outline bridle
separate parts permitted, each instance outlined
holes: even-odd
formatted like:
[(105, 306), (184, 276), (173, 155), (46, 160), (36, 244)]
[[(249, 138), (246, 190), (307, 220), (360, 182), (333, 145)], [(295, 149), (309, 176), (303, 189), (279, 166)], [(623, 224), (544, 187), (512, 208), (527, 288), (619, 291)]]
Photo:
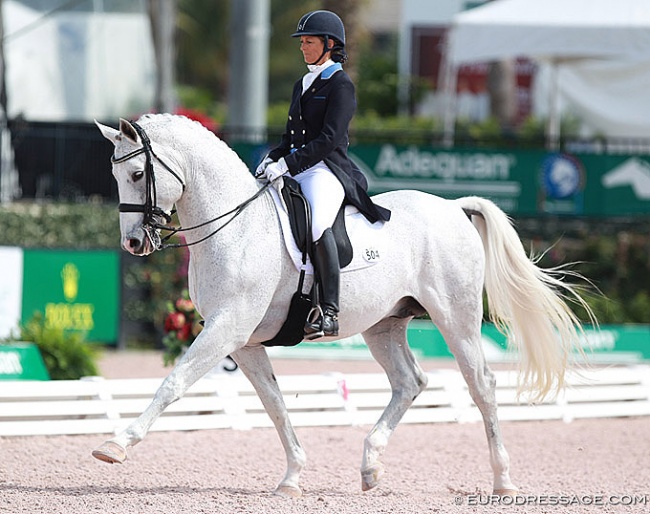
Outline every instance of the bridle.
[[(271, 184), (270, 182), (263, 185), (254, 195), (227, 212), (212, 219), (190, 227), (174, 227), (167, 225), (171, 222), (174, 211), (169, 214), (157, 205), (157, 198), (153, 165), (154, 158), (170, 173), (177, 179), (185, 192), (185, 184), (182, 178), (153, 151), (149, 137), (141, 126), (132, 120), (130, 123), (139, 135), (143, 145), (142, 147), (121, 157), (112, 156), (110, 161), (114, 164), (122, 163), (144, 153), (146, 159), (144, 172), (145, 176), (146, 195), (144, 204), (119, 203), (118, 210), (122, 213), (132, 212), (143, 213), (143, 220), (142, 227), (153, 246), (157, 250), (168, 248), (188, 247), (202, 242), (216, 234), (224, 228), (232, 221), (251, 203), (267, 191)], [(197, 229), (220, 220), (232, 214), (232, 217), (203, 238), (190, 243), (168, 244), (169, 239), (178, 233)], [(171, 232), (162, 239), (159, 234), (161, 230)], [(157, 219), (163, 218), (167, 224), (162, 224)]]
[(184, 191), (186, 186), (180, 176), (176, 173), (159, 157), (153, 151), (149, 137), (142, 128), (135, 122), (130, 122), (142, 140), (143, 146), (136, 150), (123, 156), (118, 158), (114, 154), (111, 158), (112, 164), (117, 164), (125, 162), (143, 153), (145, 154), (146, 161), (144, 170), (146, 183), (146, 196), (144, 204), (139, 204), (119, 203), (118, 208), (119, 212), (142, 212), (144, 216), (143, 224), (154, 225), (158, 224), (156, 216), (161, 217), (166, 220), (167, 223), (171, 222), (171, 215), (166, 213), (163, 209), (157, 206), (157, 200), (152, 158), (155, 157), (163, 166), (167, 170), (179, 181)]

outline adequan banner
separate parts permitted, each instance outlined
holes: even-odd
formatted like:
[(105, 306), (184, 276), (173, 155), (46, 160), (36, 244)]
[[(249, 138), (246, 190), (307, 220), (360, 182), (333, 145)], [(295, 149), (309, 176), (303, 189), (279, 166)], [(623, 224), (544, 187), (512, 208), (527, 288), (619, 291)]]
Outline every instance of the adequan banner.
[[(371, 194), (400, 189), (416, 189), (447, 198), (476, 195), (488, 198), (512, 216), (542, 216), (550, 214), (564, 216), (609, 217), (650, 216), (650, 158), (646, 155), (593, 153), (587, 152), (563, 153), (536, 150), (459, 148), (439, 148), (430, 146), (402, 145), (388, 143), (351, 145), (348, 152), (367, 177)], [(268, 148), (259, 145), (237, 144), (233, 147), (253, 170)]]
[(404, 146), (389, 144), (381, 145), (356, 145), (350, 149), (350, 154), (368, 177), (370, 190), (375, 193), (399, 189), (416, 189), (448, 198), (474, 195), (488, 197), (507, 212), (534, 213), (536, 189), (534, 181), (527, 180), (523, 170), (530, 170), (541, 154), (536, 152), (520, 152), (493, 150), (473, 150), (443, 149), (421, 146)]

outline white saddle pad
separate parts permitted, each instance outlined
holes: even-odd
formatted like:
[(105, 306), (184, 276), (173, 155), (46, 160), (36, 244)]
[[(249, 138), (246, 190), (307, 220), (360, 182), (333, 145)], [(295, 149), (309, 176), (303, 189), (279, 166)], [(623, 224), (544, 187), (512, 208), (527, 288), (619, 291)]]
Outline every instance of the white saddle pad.
[[(371, 224), (355, 207), (347, 205), (345, 209), (345, 223), (353, 249), (353, 259), (346, 267), (342, 268), (342, 272), (353, 271), (369, 267), (379, 262), (384, 255), (386, 246), (384, 233), (382, 229), (384, 225), (383, 220)], [(277, 215), (280, 221), (283, 236), (286, 247), (297, 269), (302, 270), (302, 254), (294, 240), (286, 207), (281, 196), (275, 188), (271, 186), (270, 191), (275, 203)], [(313, 267), (308, 255), (305, 269), (307, 274), (313, 274)]]

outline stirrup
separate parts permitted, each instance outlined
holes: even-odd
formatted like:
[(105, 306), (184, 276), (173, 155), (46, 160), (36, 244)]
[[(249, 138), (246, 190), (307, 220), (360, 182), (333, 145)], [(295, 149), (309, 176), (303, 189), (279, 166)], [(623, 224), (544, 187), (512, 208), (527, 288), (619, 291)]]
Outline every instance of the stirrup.
[(304, 330), (304, 335), (307, 340), (313, 340), (324, 336), (323, 325), (323, 311), (320, 305), (316, 305), (310, 310), (305, 323)]
[(334, 337), (338, 336), (338, 313), (327, 306), (324, 312), (320, 306), (312, 307), (305, 324), (305, 336), (307, 340), (313, 340), (322, 337)]

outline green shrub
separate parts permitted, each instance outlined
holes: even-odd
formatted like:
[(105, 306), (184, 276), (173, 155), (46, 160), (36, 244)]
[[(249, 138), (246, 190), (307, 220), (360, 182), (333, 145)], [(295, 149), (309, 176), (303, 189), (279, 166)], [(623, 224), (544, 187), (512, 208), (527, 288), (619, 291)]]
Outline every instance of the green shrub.
[(97, 202), (74, 204), (54, 202), (16, 202), (0, 206), (0, 215), (4, 227), (0, 235), (0, 245), (19, 246), (25, 248), (43, 248), (110, 249), (119, 248), (120, 242), (119, 215), (117, 206), (113, 204)]
[(33, 318), (20, 328), (20, 340), (37, 344), (50, 376), (53, 380), (75, 380), (85, 376), (93, 376), (98, 375), (98, 369), (96, 364), (97, 352), (96, 348), (86, 342), (83, 334), (76, 332), (68, 332), (61, 329), (47, 327), (42, 313), (36, 313)]

